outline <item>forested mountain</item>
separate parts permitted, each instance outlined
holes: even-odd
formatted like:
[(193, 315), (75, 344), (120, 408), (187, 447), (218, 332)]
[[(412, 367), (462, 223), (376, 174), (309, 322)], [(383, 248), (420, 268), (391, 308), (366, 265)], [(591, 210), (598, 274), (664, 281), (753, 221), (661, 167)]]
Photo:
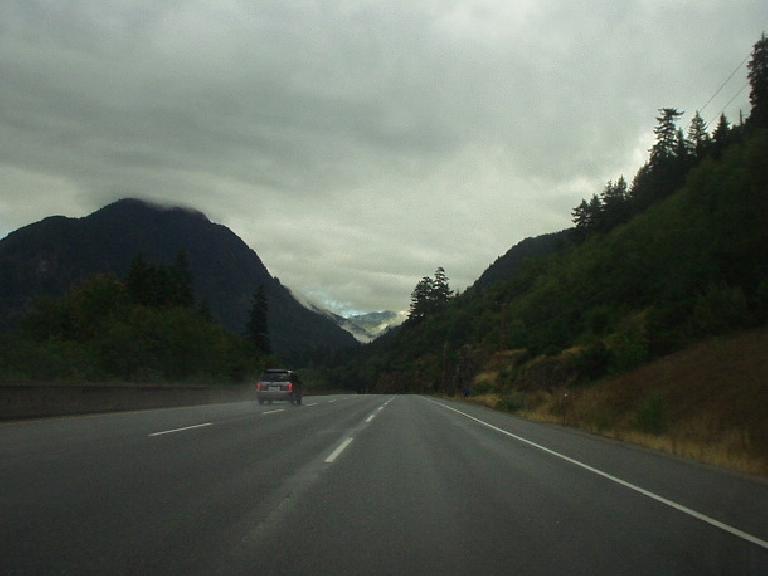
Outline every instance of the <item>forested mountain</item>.
[[(495, 373), (493, 384), (500, 393), (583, 384), (609, 374), (617, 374), (715, 334), (764, 325), (768, 318), (768, 125), (765, 114), (754, 114), (744, 124), (730, 125), (724, 115), (710, 136), (698, 113), (693, 116), (687, 137), (676, 123), (681, 113), (673, 108), (661, 108), (657, 117), (656, 140), (648, 159), (628, 185), (623, 175), (573, 209), (574, 229), (523, 241), (494, 263), (473, 288), (458, 296), (439, 299), (435, 286), (443, 285), (443, 293), (451, 295), (440, 267), (434, 280), (426, 276), (414, 287), (410, 319), (396, 333), (380, 339), (328, 369), (328, 378), (351, 387), (363, 386), (380, 391), (435, 391), (451, 393), (482, 381), (484, 370)], [(756, 45), (749, 66), (753, 112), (764, 110), (768, 101), (768, 42), (764, 37)]]
[(572, 230), (563, 230), (563, 231), (544, 234), (539, 236), (526, 238), (515, 245), (491, 264), (473, 284), (473, 288), (485, 289), (500, 282), (511, 280), (521, 269), (527, 260), (548, 255), (565, 248), (572, 238)]
[(95, 274), (109, 273), (124, 279), (135, 258), (140, 254), (149, 263), (165, 265), (172, 264), (180, 253), (186, 254), (195, 298), (221, 324), (234, 333), (244, 334), (252, 297), (262, 284), (266, 295), (269, 332), (274, 352), (293, 363), (301, 363), (321, 348), (332, 350), (355, 345), (354, 339), (328, 319), (303, 307), (277, 279), (272, 277), (256, 253), (227, 227), (210, 222), (202, 213), (180, 208), (164, 207), (133, 199), (123, 199), (82, 218), (50, 217), (15, 231), (0, 241), (0, 325), (7, 330), (13, 326), (35, 298), (43, 295), (60, 296), (74, 286)]

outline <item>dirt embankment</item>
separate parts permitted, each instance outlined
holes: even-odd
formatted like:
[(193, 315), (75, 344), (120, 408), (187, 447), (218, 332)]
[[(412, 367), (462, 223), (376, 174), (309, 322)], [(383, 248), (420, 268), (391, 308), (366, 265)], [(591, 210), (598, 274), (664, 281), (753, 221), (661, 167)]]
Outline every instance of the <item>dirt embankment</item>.
[[(588, 385), (574, 385), (565, 377), (563, 385), (547, 389), (527, 390), (515, 386), (490, 388), (476, 399), (484, 404), (513, 411), (526, 418), (568, 425), (665, 451), (677, 455), (754, 474), (768, 475), (768, 328), (709, 340), (658, 360), (631, 372)], [(535, 372), (546, 375), (548, 380), (567, 365), (567, 358), (563, 358), (558, 368), (554, 359), (544, 371), (533, 366)], [(502, 367), (496, 372), (503, 375)]]

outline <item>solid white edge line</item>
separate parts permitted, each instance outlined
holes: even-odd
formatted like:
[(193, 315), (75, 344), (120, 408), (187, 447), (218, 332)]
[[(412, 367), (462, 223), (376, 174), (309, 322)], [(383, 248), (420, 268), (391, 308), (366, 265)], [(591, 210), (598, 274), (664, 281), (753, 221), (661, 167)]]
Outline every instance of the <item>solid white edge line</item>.
[(552, 455), (641, 494), (647, 497), (708, 524), (765, 549), (768, 549), (768, 542), (732, 526), (726, 524), (699, 512), (661, 496), (643, 488), (602, 471), (580, 461), (569, 457), (556, 451), (505, 430), (443, 403), (426, 398), (427, 400), (466, 417), (480, 424)]
[(365, 420), (366, 423), (370, 423), (375, 417), (375, 414), (370, 414)]
[(353, 437), (348, 437), (337, 446), (334, 450), (325, 460), (326, 463), (330, 463), (334, 462), (344, 449), (353, 441)]
[(171, 433), (179, 432), (191, 429), (210, 426), (214, 424), (211, 422), (204, 423), (175, 429), (156, 432), (148, 434), (149, 437), (153, 437)]
[(278, 409), (262, 412), (263, 415), (276, 413), (285, 411), (284, 407), (280, 409)]

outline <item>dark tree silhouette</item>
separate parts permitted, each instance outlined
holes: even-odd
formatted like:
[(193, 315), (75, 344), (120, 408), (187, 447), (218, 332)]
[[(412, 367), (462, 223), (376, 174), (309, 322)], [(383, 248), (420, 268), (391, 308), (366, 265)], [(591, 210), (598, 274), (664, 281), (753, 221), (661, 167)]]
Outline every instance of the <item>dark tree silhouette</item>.
[(768, 128), (768, 39), (763, 32), (759, 41), (754, 45), (751, 59), (748, 65), (748, 78), (751, 86), (750, 93), (750, 101), (752, 108), (750, 119), (750, 124), (759, 128)]
[(688, 131), (688, 139), (692, 146), (695, 154), (698, 159), (702, 158), (709, 142), (709, 136), (707, 132), (707, 127), (705, 122), (697, 110), (691, 121)]
[(411, 295), (411, 302), (409, 319), (418, 321), (424, 318), (431, 310), (432, 305), (431, 300), (432, 293), (434, 288), (432, 279), (428, 276), (424, 276), (416, 285)]
[(730, 139), (730, 130), (728, 120), (723, 112), (720, 116), (718, 123), (713, 133), (713, 150), (716, 157), (719, 157), (723, 150), (727, 145)]
[(147, 306), (167, 306), (190, 307), (194, 306), (194, 296), (192, 286), (192, 278), (185, 253), (180, 251), (173, 266), (159, 266), (148, 264), (142, 254), (137, 255), (132, 262), (125, 283), (132, 298), (135, 303)]
[(589, 232), (589, 207), (585, 199), (582, 199), (579, 205), (571, 210), (572, 221), (575, 226), (575, 234), (578, 240), (583, 240)]
[(628, 216), (627, 184), (622, 174), (616, 183), (609, 181), (604, 189), (602, 194), (603, 218), (603, 225), (604, 229), (609, 230), (625, 220)]
[(446, 303), (453, 295), (453, 290), (450, 289), (448, 278), (443, 267), (439, 266), (435, 271), (432, 289), (431, 299), (433, 300), (435, 307), (439, 307)]
[(603, 216), (603, 207), (601, 199), (597, 194), (593, 194), (589, 202), (587, 216), (588, 214), (588, 224), (590, 231), (601, 230), (604, 221)]
[(650, 163), (652, 167), (656, 167), (664, 163), (671, 158), (676, 156), (677, 148), (677, 132), (676, 121), (684, 113), (674, 108), (663, 108), (659, 109), (660, 115), (656, 118), (657, 126), (653, 129), (656, 136), (656, 142), (650, 151)]
[(250, 339), (263, 354), (271, 354), (271, 348), (267, 318), (268, 307), (266, 294), (264, 286), (260, 285), (253, 296), (247, 324), (247, 334)]

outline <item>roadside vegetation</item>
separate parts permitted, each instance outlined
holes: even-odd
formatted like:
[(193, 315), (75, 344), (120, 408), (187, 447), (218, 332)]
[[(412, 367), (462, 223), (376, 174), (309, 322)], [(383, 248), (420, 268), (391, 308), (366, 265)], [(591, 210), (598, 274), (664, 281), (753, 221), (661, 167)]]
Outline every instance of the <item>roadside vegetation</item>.
[(509, 364), (503, 355), (488, 364), (495, 369), (484, 373), (477, 381), (484, 383), (483, 391), (466, 400), (513, 413), (528, 419), (570, 426), (711, 464), (722, 466), (748, 473), (768, 476), (768, 422), (765, 418), (765, 408), (768, 404), (768, 329), (762, 328), (708, 339), (675, 353), (660, 358), (635, 370), (585, 385), (523, 390), (501, 384), (503, 368)]
[[(41, 299), (26, 316), (17, 331), (0, 335), (0, 378), (6, 382), (107, 382), (112, 381), (161, 383), (166, 382), (238, 382), (258, 373), (270, 359), (265, 352), (265, 329), (263, 325), (264, 310), (252, 313), (253, 338), (248, 339), (231, 334), (212, 320), (203, 304), (195, 301), (190, 274), (184, 255), (180, 254), (173, 266), (150, 265), (140, 256), (135, 259), (126, 279), (103, 275), (95, 276), (73, 289), (65, 297)], [(256, 295), (254, 305), (266, 306)]]

